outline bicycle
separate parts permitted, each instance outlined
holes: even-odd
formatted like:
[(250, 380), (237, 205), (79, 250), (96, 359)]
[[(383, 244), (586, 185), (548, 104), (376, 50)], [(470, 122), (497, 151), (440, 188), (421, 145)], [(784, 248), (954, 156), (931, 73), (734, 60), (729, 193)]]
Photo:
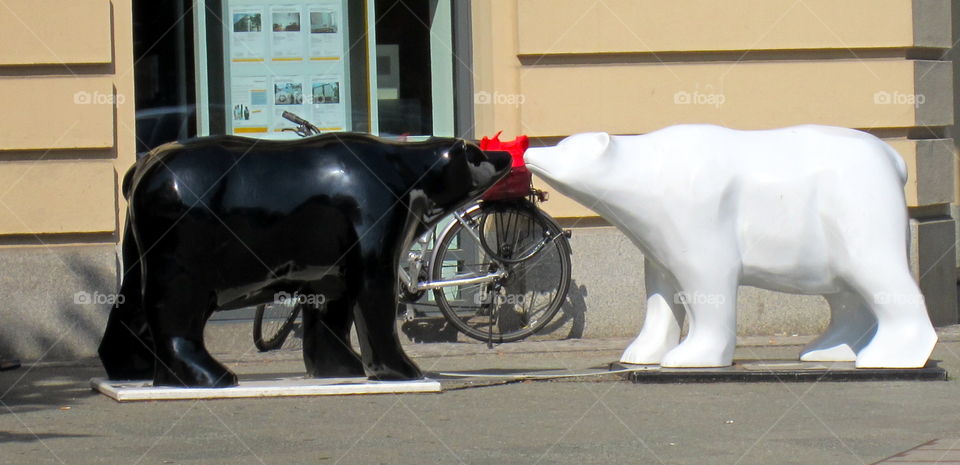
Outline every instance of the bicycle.
[[(408, 256), (405, 266), (401, 266), (401, 302), (412, 303), (421, 299), (427, 291), (431, 291), (435, 303), (444, 317), (459, 331), (472, 338), (492, 344), (518, 341), (538, 332), (550, 322), (561, 308), (570, 286), (570, 259), (569, 232), (562, 230), (555, 221), (539, 209), (534, 202), (546, 200), (544, 192), (532, 191), (527, 198), (490, 201), (482, 201), (454, 214), (454, 219), (438, 234), (431, 232), (418, 239), (416, 248)], [(407, 309), (407, 320), (425, 315)]]
[[(524, 169), (514, 170), (479, 201), (454, 213), (438, 234), (436, 228), (417, 238), (400, 267), (399, 302), (410, 304), (422, 300), (429, 291), (442, 316), (462, 333), (487, 344), (513, 342), (530, 336), (549, 324), (563, 305), (570, 285), (571, 260), (570, 235), (536, 205), (547, 200), (547, 193), (531, 188), (529, 172)], [(261, 351), (279, 348), (293, 329), (302, 306), (295, 302), (258, 305), (254, 325), (254, 342)], [(320, 134), (314, 125), (285, 111), (283, 116), (297, 125), (293, 131), (302, 136)], [(496, 148), (507, 146), (515, 157), (521, 157), (524, 148), (500, 143), (497, 134), (493, 139), (484, 139), (480, 145), (491, 142)], [(413, 310), (409, 306), (405, 317), (409, 320), (424, 316), (426, 312)]]
[[(526, 338), (547, 326), (563, 305), (570, 285), (571, 261), (570, 232), (564, 230), (536, 205), (547, 200), (547, 193), (532, 188), (530, 173), (523, 164), (522, 155), (528, 144), (525, 136), (511, 142), (499, 142), (499, 133), (491, 139), (485, 138), (479, 143), (482, 150), (507, 150), (515, 159), (510, 174), (487, 192), (480, 201), (457, 212), (439, 234), (434, 230), (419, 238), (400, 269), (402, 302), (410, 304), (422, 299), (427, 291), (431, 291), (434, 301), (444, 318), (463, 334), (488, 344), (512, 342)], [(425, 315), (408, 306), (407, 321)]]
[(302, 309), (300, 304), (292, 300), (262, 304), (256, 306), (253, 328), (253, 341), (259, 351), (264, 352), (281, 348), (288, 337), (294, 330)]

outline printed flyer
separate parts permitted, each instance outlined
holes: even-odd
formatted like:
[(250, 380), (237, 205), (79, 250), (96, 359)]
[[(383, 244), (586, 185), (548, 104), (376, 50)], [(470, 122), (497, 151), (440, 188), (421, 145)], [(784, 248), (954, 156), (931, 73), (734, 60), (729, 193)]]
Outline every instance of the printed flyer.
[(327, 1), (310, 7), (309, 12), (310, 27), (309, 46), (311, 60), (340, 60), (343, 54), (343, 29), (340, 22), (342, 16), (339, 3)]
[(300, 6), (278, 6), (271, 9), (272, 26), (271, 43), (272, 61), (302, 61), (304, 56), (304, 44)]
[(235, 8), (231, 10), (231, 15), (233, 24), (230, 36), (230, 55), (233, 62), (258, 61), (264, 61), (266, 44), (263, 28), (263, 10), (259, 8), (248, 8)]
[(341, 88), (342, 76), (336, 75), (319, 75), (311, 78), (311, 100), (312, 106), (311, 121), (323, 131), (341, 131), (345, 129), (345, 121), (346, 115), (345, 106), (341, 98)]
[(230, 114), (235, 134), (252, 133), (267, 133), (270, 121), (268, 93), (268, 81), (266, 77), (235, 77), (232, 82), (231, 101), (232, 106)]
[(273, 78), (273, 98), (274, 114), (273, 127), (274, 131), (279, 131), (283, 128), (291, 128), (295, 126), (281, 116), (284, 111), (289, 111), (297, 114), (302, 117), (307, 117), (305, 111), (307, 107), (304, 97), (304, 79), (300, 76), (278, 76)]

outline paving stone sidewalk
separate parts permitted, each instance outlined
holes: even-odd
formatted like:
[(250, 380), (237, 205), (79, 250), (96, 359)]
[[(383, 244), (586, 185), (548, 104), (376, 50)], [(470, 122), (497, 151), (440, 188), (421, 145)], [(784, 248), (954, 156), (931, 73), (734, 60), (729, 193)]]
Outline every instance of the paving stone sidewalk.
[[(597, 373), (617, 358), (630, 339), (521, 342), (488, 349), (484, 344), (410, 344), (406, 348), (425, 371), (442, 379), (449, 389), (441, 394), (155, 402), (120, 404), (90, 391), (89, 378), (103, 374), (95, 359), (74, 363), (26, 363), (19, 369), (0, 373), (0, 464), (186, 463), (197, 464), (413, 464), (436, 463), (471, 464), (864, 464), (882, 461), (901, 462), (933, 440), (956, 437), (960, 427), (960, 382), (904, 382), (637, 385), (607, 375), (543, 381), (509, 381), (516, 373)], [(300, 353), (290, 349), (268, 354), (228, 351), (217, 355), (242, 376), (302, 376)], [(795, 358), (808, 337), (745, 338), (738, 347), (737, 358)], [(960, 330), (944, 330), (933, 356), (952, 373), (960, 373)], [(473, 374), (474, 384), (444, 373)]]

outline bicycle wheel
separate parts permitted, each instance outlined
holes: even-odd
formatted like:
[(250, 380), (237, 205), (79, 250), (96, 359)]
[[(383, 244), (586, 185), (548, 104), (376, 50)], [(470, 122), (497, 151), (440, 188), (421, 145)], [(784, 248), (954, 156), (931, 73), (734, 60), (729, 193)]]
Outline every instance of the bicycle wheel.
[[(532, 335), (549, 323), (563, 304), (570, 284), (570, 251), (569, 244), (561, 229), (545, 214), (528, 201), (518, 202), (486, 202), (466, 212), (465, 217), (477, 228), (475, 233), (484, 235), (484, 240), (491, 250), (502, 257), (521, 256), (539, 243), (547, 232), (555, 238), (527, 260), (516, 263), (503, 263), (486, 253), (476, 237), (459, 222), (454, 223), (438, 242), (432, 265), (432, 280), (449, 279), (458, 275), (485, 274), (501, 268), (507, 272), (507, 276), (490, 283), (446, 287), (434, 290), (434, 297), (440, 309), (448, 320), (463, 333), (474, 339), (499, 343), (516, 341)], [(484, 231), (478, 230), (481, 223)]]
[(258, 350), (262, 352), (279, 349), (283, 344), (293, 329), (301, 309), (299, 303), (290, 300), (279, 303), (262, 304), (257, 306), (255, 316), (253, 328), (253, 335), (254, 343)]

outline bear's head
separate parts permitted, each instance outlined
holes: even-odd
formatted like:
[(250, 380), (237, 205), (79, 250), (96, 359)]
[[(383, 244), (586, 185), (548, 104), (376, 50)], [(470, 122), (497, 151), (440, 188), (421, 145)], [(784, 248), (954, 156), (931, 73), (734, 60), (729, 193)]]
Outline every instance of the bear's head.
[(507, 152), (484, 152), (475, 145), (456, 138), (448, 145), (437, 150), (436, 155), (420, 183), (422, 195), (428, 202), (428, 209), (439, 215), (447, 214), (479, 197), (510, 171), (512, 160)]
[(607, 191), (609, 187), (604, 184), (609, 174), (608, 165), (616, 155), (610, 148), (611, 138), (608, 133), (580, 133), (566, 138), (555, 147), (530, 148), (525, 152), (524, 159), (528, 169), (561, 193), (590, 206), (589, 200), (597, 197), (598, 193)]

